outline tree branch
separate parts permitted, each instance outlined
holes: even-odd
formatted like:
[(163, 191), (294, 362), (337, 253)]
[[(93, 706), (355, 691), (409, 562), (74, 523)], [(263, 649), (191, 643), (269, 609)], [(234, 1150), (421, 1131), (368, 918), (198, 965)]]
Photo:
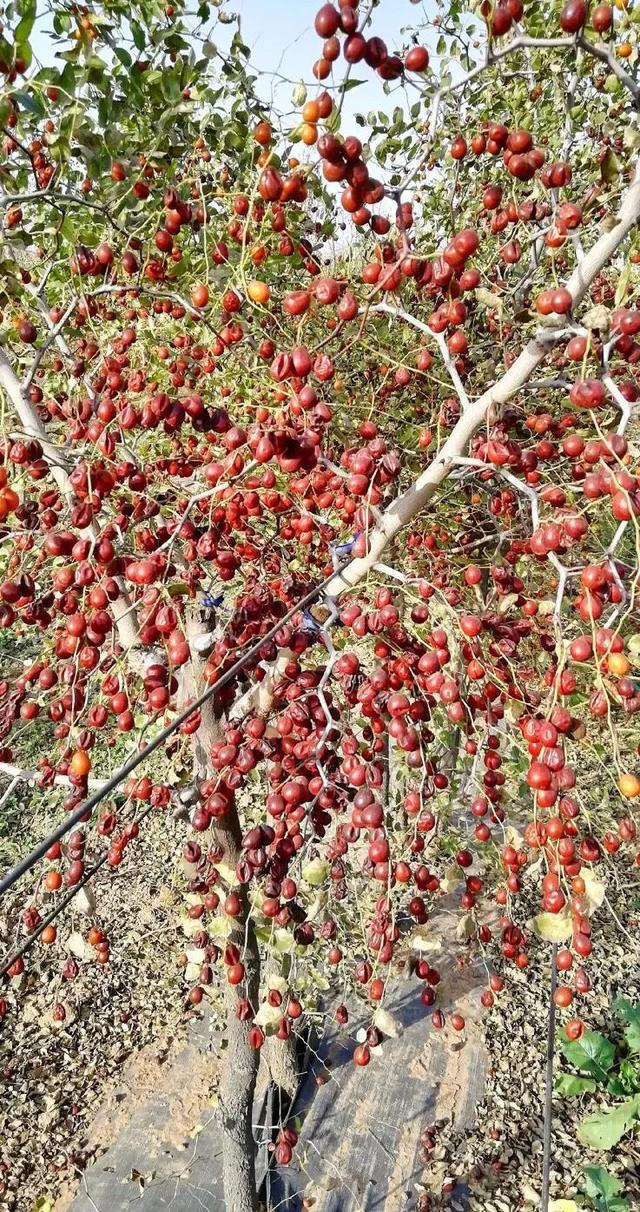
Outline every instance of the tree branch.
[[(399, 531), (416, 517), (431, 500), (440, 484), (447, 478), (453, 465), (464, 453), (471, 438), (485, 422), (495, 406), (504, 404), (523, 388), (563, 332), (555, 329), (540, 329), (527, 344), (513, 364), (495, 384), (469, 405), (434, 459), (410, 488), (392, 502), (369, 537), (367, 554), (354, 560), (328, 584), (325, 596), (335, 598), (367, 576)], [(632, 181), (625, 194), (614, 226), (600, 237), (573, 272), (566, 283), (575, 307), (585, 296), (593, 280), (616, 251), (640, 218), (640, 161), (636, 166)]]
[[(36, 410), (24, 392), (4, 350), (0, 346), (0, 385), (13, 407), (27, 435), (38, 440), (43, 450), (43, 455), (50, 467), (52, 475), (62, 495), (68, 500), (73, 498), (73, 491), (69, 478), (68, 465), (62, 453), (48, 441), (44, 426)], [(120, 642), (125, 650), (129, 652), (138, 645), (138, 631), (137, 620), (124, 591), (111, 605), (113, 615)], [(97, 528), (93, 525), (85, 532), (94, 542), (98, 537)]]
[(428, 325), (405, 311), (387, 304), (381, 303), (370, 308), (370, 312), (380, 312), (402, 320), (425, 334), (437, 343), (445, 365), (463, 409), (469, 407), (469, 399), (454, 362), (450, 355), (443, 334), (433, 332)]
[[(20, 782), (32, 783), (37, 782), (43, 772), (37, 769), (25, 769), (9, 763), (0, 762), (0, 775), (5, 776), (11, 780), (11, 787)], [(87, 782), (88, 790), (100, 790), (108, 780), (93, 777), (88, 777)], [(68, 776), (56, 774), (53, 780), (54, 786), (71, 786)]]
[(609, 69), (631, 94), (636, 103), (640, 102), (640, 88), (629, 74), (625, 71), (609, 49), (601, 42), (595, 43), (589, 42), (582, 33), (577, 40), (577, 45), (586, 52), (607, 65)]
[(23, 192), (19, 194), (0, 194), (0, 210), (34, 201), (45, 201), (58, 208), (68, 204), (78, 205), (102, 214), (117, 231), (128, 238), (128, 234), (125, 228), (120, 225), (105, 205), (92, 201), (80, 195), (61, 193), (48, 189)]

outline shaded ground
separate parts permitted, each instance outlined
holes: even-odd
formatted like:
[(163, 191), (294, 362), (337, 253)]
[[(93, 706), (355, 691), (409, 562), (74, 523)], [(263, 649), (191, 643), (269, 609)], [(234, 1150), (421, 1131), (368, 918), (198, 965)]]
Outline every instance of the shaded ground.
[[(270, 1171), (266, 1193), (269, 1205), (293, 1211), (311, 1198), (316, 1212), (401, 1212), (415, 1206), (421, 1192), (423, 1161), (420, 1139), (424, 1127), (436, 1119), (457, 1129), (470, 1128), (484, 1082), (485, 1056), (479, 1041), (477, 1005), (484, 977), (481, 970), (453, 963), (453, 944), (443, 970), (441, 1005), (465, 1015), (468, 1024), (463, 1037), (448, 1029), (437, 1033), (420, 999), (417, 981), (397, 978), (385, 1002), (398, 1036), (386, 1039), (365, 1070), (356, 1069), (351, 1059), (358, 1027), (357, 1018), (346, 1032), (331, 1026), (308, 1055), (309, 1073), (292, 1111), (301, 1136), (291, 1165), (279, 1172)], [(72, 1212), (126, 1212), (144, 1192), (145, 1212), (159, 1212), (173, 1206), (181, 1212), (223, 1212), (224, 1204), (220, 1181), (220, 1140), (203, 1073), (215, 1077), (215, 1053), (208, 1050), (207, 1025), (192, 1028), (192, 1040), (166, 1072), (156, 1091), (136, 1109), (126, 1128), (107, 1152), (86, 1171)], [(260, 1178), (267, 1168), (264, 1090), (256, 1098), (255, 1116)], [(199, 1083), (203, 1095), (198, 1109), (196, 1097), (189, 1098), (190, 1124), (180, 1092), (187, 1087), (192, 1093)], [(459, 1188), (457, 1208), (465, 1207), (463, 1191)], [(440, 933), (448, 931), (448, 919), (442, 917)]]
[[(402, 1212), (416, 1207), (423, 1190), (423, 1155), (420, 1135), (434, 1122), (446, 1123), (456, 1130), (472, 1128), (477, 1103), (482, 1098), (486, 1061), (475, 1010), (480, 977), (476, 970), (450, 970), (441, 1004), (464, 1015), (468, 1026), (461, 1038), (448, 1028), (443, 1033), (435, 1031), (412, 982), (397, 986), (385, 1004), (402, 1028), (401, 1037), (386, 1040), (363, 1072), (352, 1064), (353, 1043), (336, 1034), (323, 1044), (313, 1062), (313, 1078), (305, 1084), (295, 1110), (302, 1122), (301, 1138), (290, 1167), (273, 1177), (270, 1188), (271, 1204), (293, 1210), (301, 1207), (301, 1198), (311, 1199), (317, 1212)], [(464, 1184), (455, 1191), (455, 1208), (466, 1208)]]

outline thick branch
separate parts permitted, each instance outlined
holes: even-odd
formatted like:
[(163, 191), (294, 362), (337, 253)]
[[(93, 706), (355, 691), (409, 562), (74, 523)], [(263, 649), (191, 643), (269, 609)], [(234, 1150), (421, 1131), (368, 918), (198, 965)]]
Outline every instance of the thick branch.
[(230, 712), (230, 719), (244, 719), (249, 714), (255, 714), (265, 717), (269, 715), (273, 699), (274, 686), (283, 673), (287, 665), (294, 657), (294, 653), (288, 648), (282, 650), (269, 666), (263, 679), (253, 685), (234, 703)]
[(0, 385), (13, 407), (20, 421), (25, 434), (38, 440), (42, 447), (44, 456), (51, 468), (53, 476), (59, 488), (66, 497), (70, 494), (70, 487), (68, 477), (66, 473), (63, 455), (48, 441), (45, 429), (36, 411), (23, 391), (4, 350), (0, 347)]
[[(383, 514), (379, 523), (368, 537), (368, 552), (365, 556), (354, 560), (329, 583), (326, 592), (329, 597), (336, 597), (365, 578), (401, 529), (414, 519), (431, 500), (440, 484), (446, 479), (457, 459), (464, 454), (472, 437), (485, 424), (494, 406), (504, 404), (522, 389), (541, 363), (559, 334), (554, 329), (541, 329), (527, 344), (513, 364), (495, 384), (469, 405), (434, 459), (412, 486), (393, 502)], [(601, 236), (573, 272), (566, 284), (572, 296), (574, 307), (583, 299), (594, 279), (618, 249), (640, 217), (640, 165), (636, 165), (632, 182), (625, 193), (616, 222), (611, 229)]]
[(583, 34), (578, 39), (578, 45), (589, 54), (603, 62), (631, 94), (637, 104), (640, 100), (640, 88), (633, 78), (626, 72), (610, 50), (602, 42), (592, 43)]
[[(225, 1062), (219, 1089), (219, 1119), (222, 1131), (223, 1176), (226, 1208), (231, 1212), (253, 1212), (257, 1205), (255, 1174), (255, 1144), (252, 1127), (252, 1112), (260, 1052), (250, 1047), (248, 1039), (249, 1024), (236, 1016), (238, 996), (246, 996), (255, 1008), (258, 1002), (260, 979), (260, 957), (245, 890), (241, 889), (242, 913), (232, 920), (227, 942), (239, 947), (245, 970), (244, 988), (240, 990), (228, 985), (224, 989), (227, 1025)], [(201, 723), (192, 740), (195, 775), (199, 780), (211, 776), (211, 746), (224, 735), (222, 722), (215, 714), (214, 701), (210, 700), (201, 707)], [(187, 700), (196, 695), (203, 678), (204, 661), (194, 649), (192, 641), (208, 623), (196, 606), (187, 613), (186, 633), (192, 647), (192, 658), (184, 668), (181, 683), (181, 697)], [(218, 818), (206, 837), (222, 846), (226, 862), (233, 867), (239, 859), (241, 851), (241, 826), (235, 805), (222, 818)]]

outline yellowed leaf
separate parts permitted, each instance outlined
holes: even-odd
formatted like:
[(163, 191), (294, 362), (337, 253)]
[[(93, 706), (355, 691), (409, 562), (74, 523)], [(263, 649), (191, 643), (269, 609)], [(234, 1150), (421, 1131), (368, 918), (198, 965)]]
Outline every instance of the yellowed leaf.
[(265, 1028), (276, 1027), (278, 1026), (282, 1017), (282, 1011), (279, 1007), (272, 1006), (265, 1000), (260, 1006), (254, 1018), (255, 1025)]
[(237, 883), (237, 878), (235, 869), (223, 861), (219, 861), (215, 866), (220, 876), (225, 883), (231, 887), (235, 887)]
[(630, 658), (635, 661), (640, 660), (640, 633), (634, 633), (627, 641), (626, 647)]
[(446, 893), (453, 891), (460, 883), (462, 879), (462, 875), (460, 867), (456, 864), (451, 864), (440, 881), (440, 889)]
[(401, 1036), (403, 1032), (403, 1026), (401, 1022), (382, 1007), (378, 1007), (375, 1012), (373, 1018), (373, 1023), (384, 1035), (390, 1038), (397, 1038)]
[(556, 914), (545, 912), (538, 914), (534, 920), (534, 928), (540, 937), (551, 942), (561, 942), (572, 935), (573, 928), (571, 914), (567, 907), (561, 912)]
[(504, 840), (506, 844), (513, 846), (517, 850), (521, 849), (523, 844), (523, 836), (514, 826), (510, 825), (505, 830)]
[(581, 874), (585, 884), (585, 891), (583, 899), (587, 902), (586, 912), (588, 917), (599, 908), (600, 908), (604, 901), (606, 890), (605, 884), (589, 869), (582, 869)]
[(461, 917), (456, 926), (456, 938), (461, 941), (466, 941), (473, 937), (476, 933), (476, 928), (474, 919), (472, 913), (467, 913)]
[(315, 858), (303, 868), (301, 873), (304, 881), (314, 887), (318, 887), (323, 884), (327, 877), (329, 872), (329, 864), (325, 861), (319, 858)]
[(283, 997), (289, 985), (284, 977), (276, 973), (269, 973), (267, 980), (267, 985), (268, 989), (278, 991)]
[(440, 953), (443, 948), (442, 941), (427, 933), (425, 927), (419, 927), (411, 933), (410, 944), (412, 949), (421, 953)]

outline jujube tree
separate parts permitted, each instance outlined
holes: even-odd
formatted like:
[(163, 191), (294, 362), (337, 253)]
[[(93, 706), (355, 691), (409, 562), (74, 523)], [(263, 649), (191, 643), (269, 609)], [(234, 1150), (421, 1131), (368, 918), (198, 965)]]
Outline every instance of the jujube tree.
[[(18, 776), (34, 725), (42, 738), (40, 787), (67, 785), (61, 808), (77, 811), (93, 778), (110, 775), (115, 754), (135, 752), (211, 687), (168, 742), (173, 776), (159, 781), (154, 755), (68, 837), (53, 844), (36, 897), (13, 896), (6, 923), (51, 946), (37, 962), (76, 971), (46, 914), (102, 854), (111, 867), (126, 862), (144, 813), (185, 805), (185, 1002), (226, 1007), (227, 1059), (220, 1090), (226, 1199), (231, 1212), (256, 1206), (250, 1110), (262, 1045), (285, 1049), (318, 1005), (347, 1025), (349, 996), (358, 995), (370, 1028), (353, 1061), (364, 1066), (383, 1037), (379, 1016), (399, 939), (427, 921), (444, 888), (457, 888), (466, 937), (506, 966), (527, 967), (529, 946), (564, 941), (556, 999), (573, 1039), (581, 1033), (593, 908), (602, 901), (598, 870), (608, 856), (635, 854), (640, 637), (635, 633), (639, 563), (637, 224), (640, 200), (636, 15), (624, 6), (565, 4), (442, 5), (432, 22), (388, 48), (375, 32), (377, 6), (324, 5), (316, 12), (316, 83), (296, 87), (294, 125), (260, 101), (240, 33), (221, 7), (196, 9), (146, 2), (51, 9), (58, 66), (39, 66), (31, 55), (35, 4), (12, 4), (2, 34), (2, 413), (0, 626), (15, 637), (19, 662), (1, 681), (1, 761)], [(343, 129), (342, 114), (353, 68), (376, 77), (395, 108), (359, 116), (356, 130)], [(417, 959), (416, 994), (439, 1029), (438, 970)], [(0, 1011), (18, 1015), (28, 954), (10, 961)], [(110, 958), (98, 905), (88, 938), (100, 963)], [(519, 910), (521, 892), (539, 901), (536, 944)], [(296, 1134), (284, 1128), (275, 1144), (279, 1163), (291, 1161)], [(488, 1010), (505, 979), (496, 973), (481, 998)]]

